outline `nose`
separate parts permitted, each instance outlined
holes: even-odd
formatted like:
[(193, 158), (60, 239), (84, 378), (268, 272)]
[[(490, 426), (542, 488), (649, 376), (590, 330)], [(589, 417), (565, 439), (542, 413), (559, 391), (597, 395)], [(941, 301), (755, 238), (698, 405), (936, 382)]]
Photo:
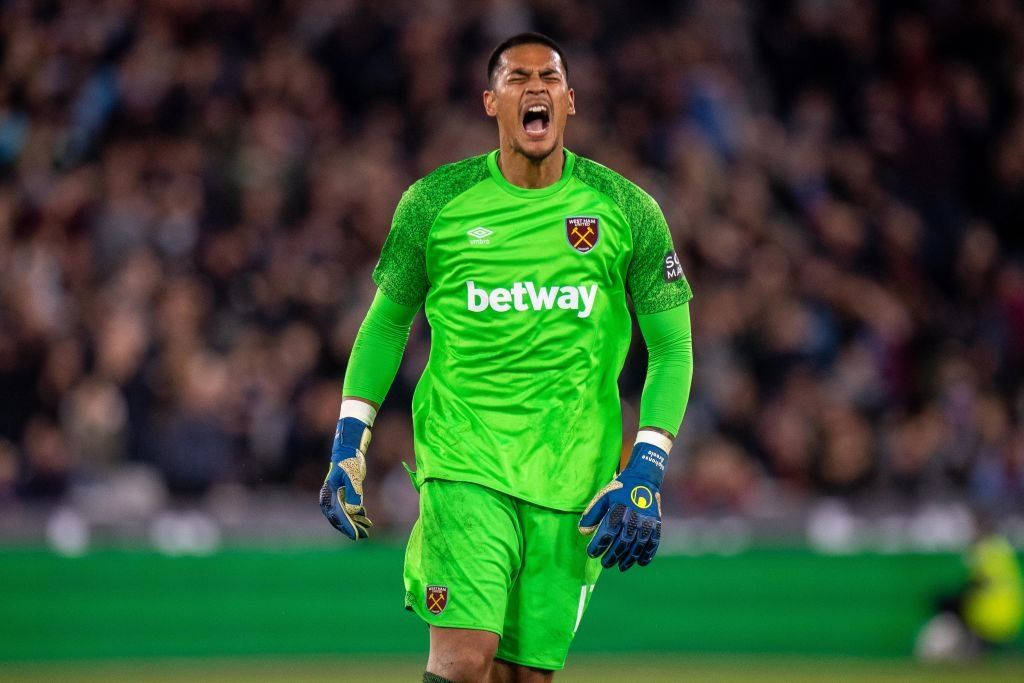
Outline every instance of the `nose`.
[(530, 94), (540, 94), (546, 92), (546, 88), (544, 82), (539, 75), (536, 74), (532, 76), (527, 84), (526, 92)]

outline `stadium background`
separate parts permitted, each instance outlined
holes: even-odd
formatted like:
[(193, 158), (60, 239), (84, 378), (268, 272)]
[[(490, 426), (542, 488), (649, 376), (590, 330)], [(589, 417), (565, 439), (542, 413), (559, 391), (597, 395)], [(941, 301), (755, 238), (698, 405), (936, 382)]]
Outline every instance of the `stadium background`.
[[(351, 547), (324, 522), (315, 501), (328, 457), (346, 357), (373, 292), (369, 276), (402, 189), (438, 165), (493, 148), (496, 132), (479, 105), (485, 56), (502, 37), (527, 28), (549, 33), (566, 47), (579, 112), (567, 129), (567, 146), (626, 174), (660, 200), (694, 291), (695, 389), (666, 483), (667, 540), (651, 568), (603, 578), (569, 664), (592, 678), (620, 669), (671, 680), (678, 672), (816, 674), (912, 675), (906, 658), (936, 596), (963, 581), (960, 557), (981, 512), (1017, 546), (1024, 546), (1024, 238), (1024, 9), (1016, 2), (725, 1), (663, 2), (260, 2), (252, 0), (0, 2), (0, 678), (57, 675), (140, 676), (140, 670), (295, 676), (416, 673), (426, 632), (399, 608), (400, 544), (416, 513), (416, 497), (399, 462), (412, 459), (408, 401), (429, 345), (420, 319), (369, 452), (368, 506), (380, 534), (365, 546)], [(637, 344), (622, 377), (626, 433), (634, 429), (645, 360)], [(654, 621), (658, 637), (632, 640), (621, 625), (634, 618)], [(756, 659), (692, 659), (707, 653), (759, 655)], [(350, 651), (371, 669), (342, 668)], [(833, 656), (883, 657), (867, 665)]]

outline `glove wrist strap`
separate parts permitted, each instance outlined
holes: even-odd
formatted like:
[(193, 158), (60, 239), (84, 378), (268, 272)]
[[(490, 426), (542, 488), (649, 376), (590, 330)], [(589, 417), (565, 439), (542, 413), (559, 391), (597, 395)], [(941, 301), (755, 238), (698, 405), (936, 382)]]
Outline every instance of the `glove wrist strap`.
[(351, 417), (356, 419), (362, 422), (369, 427), (372, 427), (378, 411), (370, 404), (364, 401), (353, 399), (344, 399), (341, 404), (339, 420)]
[[(664, 478), (665, 467), (668, 459), (668, 450), (663, 448), (658, 444), (640, 440), (638, 434), (638, 439), (634, 446), (630, 459), (622, 474), (638, 477), (660, 488)], [(667, 441), (667, 438), (654, 432), (661, 438)]]
[(638, 431), (634, 444), (647, 443), (658, 447), (666, 453), (671, 453), (673, 442), (671, 438), (660, 432), (647, 429)]
[(368, 403), (357, 400), (348, 399), (342, 401), (335, 441), (335, 445), (332, 449), (332, 457), (341, 453), (337, 450), (339, 446), (347, 446), (365, 454), (370, 442), (371, 433), (370, 429), (376, 416), (376, 409)]

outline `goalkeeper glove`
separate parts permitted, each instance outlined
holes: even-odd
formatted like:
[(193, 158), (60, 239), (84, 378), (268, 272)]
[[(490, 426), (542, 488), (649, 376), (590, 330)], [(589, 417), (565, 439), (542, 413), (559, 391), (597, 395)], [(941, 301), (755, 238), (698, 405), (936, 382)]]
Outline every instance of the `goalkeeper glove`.
[(644, 566), (650, 563), (659, 546), (661, 531), (661, 506), (660, 491), (671, 442), (667, 437), (657, 432), (642, 430), (638, 435), (629, 461), (621, 473), (595, 495), (585, 510), (579, 523), (579, 531), (586, 536), (597, 531), (587, 549), (588, 555), (595, 558), (602, 557), (601, 563), (606, 569), (618, 564), (621, 571), (627, 571), (634, 563)]
[(320, 492), (320, 505), (323, 513), (334, 527), (353, 540), (367, 538), (372, 522), (368, 519), (363, 503), (363, 481), (366, 473), (365, 452), (371, 440), (370, 428), (376, 413), (375, 409), (367, 403), (349, 400), (343, 402), (333, 444), (330, 468)]

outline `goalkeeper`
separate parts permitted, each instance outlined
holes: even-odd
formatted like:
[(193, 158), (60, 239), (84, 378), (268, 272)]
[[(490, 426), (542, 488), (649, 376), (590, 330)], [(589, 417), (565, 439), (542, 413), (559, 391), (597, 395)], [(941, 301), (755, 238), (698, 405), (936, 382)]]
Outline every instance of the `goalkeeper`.
[[(431, 354), (412, 400), (416, 469), (411, 475), (420, 496), (420, 514), (408, 542), (404, 566), (405, 604), (429, 624), (431, 646), (424, 681), (547, 680), (561, 667), (602, 568), (646, 566), (657, 551), (661, 530), (661, 488), (665, 466), (686, 407), (693, 368), (688, 303), (691, 295), (660, 208), (649, 195), (616, 173), (563, 148), (563, 128), (576, 107), (562, 50), (540, 34), (519, 34), (499, 45), (490, 57), (483, 109), (497, 121), (499, 148), (490, 153), (441, 167), (412, 185), (402, 197), (373, 277), (379, 289), (358, 334), (347, 369), (331, 467), (321, 493), (320, 506), (333, 525), (352, 539), (366, 538), (372, 525), (363, 504), (367, 449), (376, 412), (397, 372), (414, 315), (423, 306), (431, 333)], [(629, 298), (649, 353), (637, 440), (628, 463), (618, 472), (622, 433), (617, 381), (631, 340)]]

